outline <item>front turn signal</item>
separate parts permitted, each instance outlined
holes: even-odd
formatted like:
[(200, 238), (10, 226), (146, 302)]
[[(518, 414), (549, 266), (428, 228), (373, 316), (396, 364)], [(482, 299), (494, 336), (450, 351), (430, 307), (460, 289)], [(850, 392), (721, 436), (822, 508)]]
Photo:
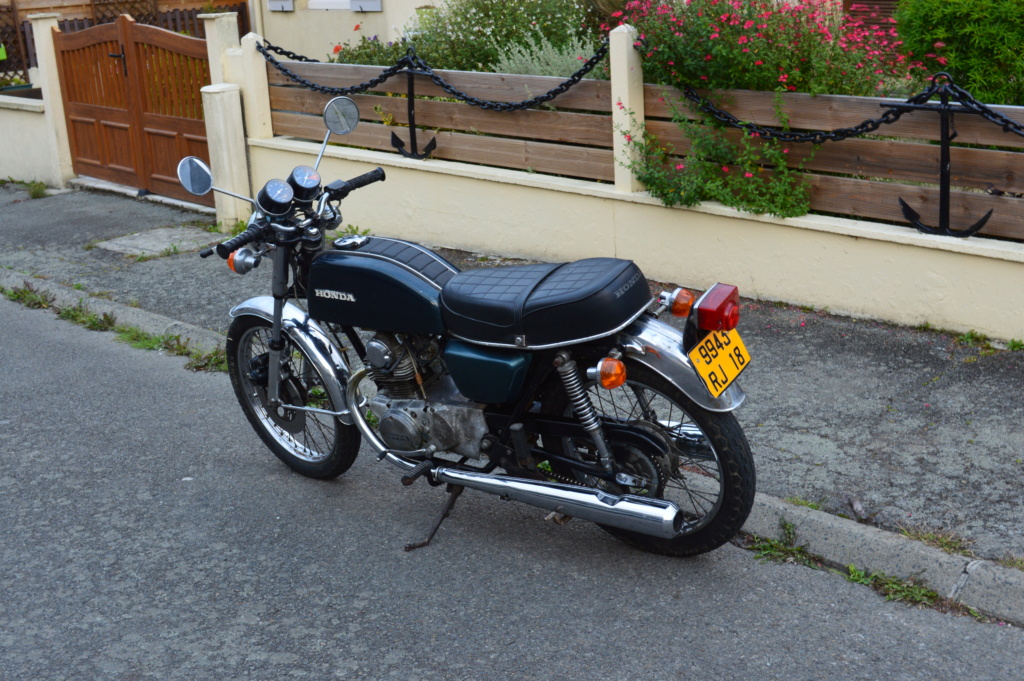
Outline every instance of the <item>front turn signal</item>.
[(587, 375), (590, 380), (595, 380), (604, 388), (610, 390), (619, 387), (625, 383), (626, 379), (626, 369), (624, 364), (621, 360), (610, 357), (604, 357), (595, 368), (588, 370)]

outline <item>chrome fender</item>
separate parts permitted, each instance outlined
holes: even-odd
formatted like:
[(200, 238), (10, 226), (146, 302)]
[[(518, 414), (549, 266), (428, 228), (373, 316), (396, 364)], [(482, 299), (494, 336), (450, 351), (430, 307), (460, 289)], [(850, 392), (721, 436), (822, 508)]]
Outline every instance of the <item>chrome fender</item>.
[(624, 348), (630, 359), (651, 369), (681, 390), (700, 407), (713, 412), (727, 412), (737, 409), (745, 399), (745, 394), (736, 382), (716, 398), (712, 397), (704, 385), (683, 349), (683, 334), (675, 328), (648, 315), (643, 315), (616, 336), (617, 343)]
[[(290, 303), (285, 303), (282, 318), (282, 330), (306, 355), (323, 377), (333, 404), (339, 408), (339, 418), (345, 425), (354, 425), (348, 406), (345, 388), (350, 376), (350, 370), (344, 357), (320, 326), (298, 307)], [(248, 314), (273, 322), (274, 298), (270, 296), (258, 296), (245, 301), (235, 306), (230, 312), (232, 319)]]

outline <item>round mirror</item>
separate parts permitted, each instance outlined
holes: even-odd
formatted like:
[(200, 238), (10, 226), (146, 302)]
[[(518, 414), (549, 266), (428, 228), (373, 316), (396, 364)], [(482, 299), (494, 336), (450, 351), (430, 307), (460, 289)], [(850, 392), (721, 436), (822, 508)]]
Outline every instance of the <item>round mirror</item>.
[(358, 107), (354, 101), (346, 97), (336, 97), (328, 102), (325, 107), (323, 116), (326, 126), (332, 133), (342, 135), (350, 133), (357, 126), (359, 119), (359, 112)]
[(181, 160), (177, 167), (177, 174), (179, 181), (185, 190), (194, 195), (201, 196), (207, 194), (212, 188), (212, 172), (205, 162), (195, 157), (186, 157)]

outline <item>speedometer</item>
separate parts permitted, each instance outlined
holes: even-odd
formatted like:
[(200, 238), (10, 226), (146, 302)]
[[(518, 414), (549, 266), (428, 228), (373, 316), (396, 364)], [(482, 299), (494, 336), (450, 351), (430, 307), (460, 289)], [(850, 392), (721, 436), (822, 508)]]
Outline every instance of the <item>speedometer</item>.
[(276, 179), (272, 179), (261, 189), (257, 196), (257, 203), (260, 209), (267, 215), (276, 217), (287, 214), (291, 207), (294, 196), (293, 190), (289, 183)]
[(305, 165), (295, 167), (288, 179), (288, 183), (294, 191), (294, 197), (296, 201), (306, 203), (315, 199), (319, 191), (321, 180), (320, 176), (314, 168)]

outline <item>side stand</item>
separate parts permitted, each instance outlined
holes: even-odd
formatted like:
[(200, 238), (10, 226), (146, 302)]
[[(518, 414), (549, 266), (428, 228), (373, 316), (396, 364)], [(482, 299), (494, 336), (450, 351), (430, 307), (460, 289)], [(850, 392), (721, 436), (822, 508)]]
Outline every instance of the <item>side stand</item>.
[(443, 522), (450, 514), (458, 498), (464, 490), (464, 486), (450, 484), (447, 486), (448, 498), (440, 515), (435, 522), (426, 539), (422, 541), (408, 544), (404, 547), (406, 552), (425, 547), (429, 544)]

